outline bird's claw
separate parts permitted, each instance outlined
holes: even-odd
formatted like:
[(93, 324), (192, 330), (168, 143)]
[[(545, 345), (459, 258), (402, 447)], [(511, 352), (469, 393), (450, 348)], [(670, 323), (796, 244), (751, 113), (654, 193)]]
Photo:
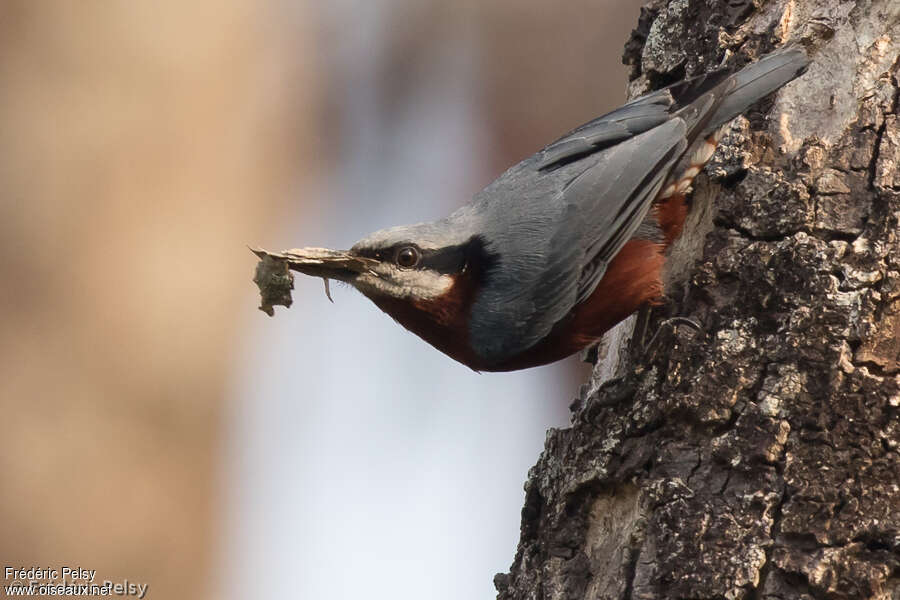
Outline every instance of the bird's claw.
[(692, 319), (685, 317), (672, 317), (662, 321), (654, 334), (649, 341), (641, 347), (641, 352), (644, 357), (652, 355), (661, 340), (661, 333), (665, 330), (671, 331), (672, 333), (676, 332), (679, 325), (684, 325), (688, 326), (696, 332), (702, 331), (702, 326)]

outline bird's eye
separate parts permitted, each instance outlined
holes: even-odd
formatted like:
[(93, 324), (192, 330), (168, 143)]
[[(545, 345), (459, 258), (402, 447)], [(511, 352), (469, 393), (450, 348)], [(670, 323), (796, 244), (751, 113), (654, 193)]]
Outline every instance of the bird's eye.
[(414, 246), (407, 246), (400, 248), (396, 255), (396, 264), (402, 268), (410, 268), (414, 267), (418, 264), (420, 257), (419, 252)]

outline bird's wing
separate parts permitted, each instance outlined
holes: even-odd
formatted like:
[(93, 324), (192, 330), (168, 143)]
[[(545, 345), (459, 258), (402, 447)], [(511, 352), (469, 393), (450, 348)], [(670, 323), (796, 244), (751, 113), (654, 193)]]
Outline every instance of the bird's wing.
[[(609, 160), (621, 164), (620, 175), (612, 181), (597, 178), (606, 176), (595, 169), (589, 169), (573, 181), (564, 191), (566, 200), (579, 206), (580, 212), (590, 218), (589, 225), (582, 238), (582, 267), (575, 304), (582, 302), (592, 294), (604, 274), (609, 263), (638, 229), (673, 168), (704, 129), (734, 81), (726, 81), (717, 89), (707, 93), (692, 104), (678, 111), (676, 118), (617, 147), (621, 152), (612, 152)], [(627, 196), (616, 196), (627, 192)], [(628, 180), (622, 183), (622, 176)]]
[(541, 170), (550, 170), (603, 150), (658, 126), (672, 118), (673, 113), (692, 103), (718, 85), (731, 75), (730, 70), (720, 69), (695, 77), (690, 78), (640, 97), (613, 111), (584, 124), (547, 146), (536, 155), (538, 159), (537, 168)]
[[(558, 189), (554, 200), (535, 198), (504, 206), (505, 214), (493, 221), (504, 223), (504, 229), (491, 235), (500, 262), (481, 291), (472, 312), (470, 339), (473, 349), (488, 361), (507, 358), (527, 349), (547, 335), (558, 321), (565, 317), (582, 296), (586, 286), (596, 286), (608, 263), (640, 225), (669, 172), (687, 146), (688, 125), (681, 117), (672, 117), (666, 122), (604, 150), (593, 160), (587, 162), (566, 185)], [(594, 271), (588, 282), (583, 280), (580, 266), (587, 266)]]
[[(731, 69), (723, 68), (683, 80), (635, 99), (615, 110), (582, 125), (546, 147), (536, 155), (538, 159), (537, 167), (542, 170), (552, 169), (602, 150), (657, 126), (669, 119), (671, 115), (693, 104), (714, 89), (721, 100), (714, 114), (709, 115), (706, 131), (719, 126), (743, 112), (750, 104), (774, 91), (803, 72), (808, 64), (806, 52), (800, 47), (788, 46), (765, 56), (735, 73)], [(728, 79), (733, 81), (727, 86), (720, 85)]]
[[(702, 136), (735, 117), (753, 102), (779, 88), (804, 70), (809, 60), (802, 48), (789, 47), (772, 53), (734, 73), (721, 70), (687, 80), (635, 100), (613, 113), (639, 114), (654, 107), (665, 107), (686, 124), (684, 139), (688, 144), (677, 152), (679, 158)], [(596, 215), (587, 236), (582, 274), (578, 284), (577, 304), (588, 298), (596, 288), (609, 263), (636, 230), (675, 163), (664, 161), (646, 173), (646, 179), (631, 191), (639, 197), (636, 201), (624, 199), (613, 221), (608, 199), (596, 191), (607, 183), (594, 180), (595, 169), (588, 169), (568, 186), (566, 193), (580, 208), (581, 212)], [(641, 214), (636, 223), (629, 215), (623, 213), (629, 206)], [(626, 122), (641, 124), (645, 121), (630, 119)], [(651, 143), (641, 143), (643, 152)]]

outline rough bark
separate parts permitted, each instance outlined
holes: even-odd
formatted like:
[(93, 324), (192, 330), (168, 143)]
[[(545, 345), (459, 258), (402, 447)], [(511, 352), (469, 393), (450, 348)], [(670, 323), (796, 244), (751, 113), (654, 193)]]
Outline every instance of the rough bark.
[[(633, 67), (632, 94), (717, 66), (724, 59), (738, 65), (789, 41), (805, 45), (814, 61), (804, 76), (732, 123), (713, 164), (698, 180), (687, 230), (671, 255), (666, 306), (652, 315), (646, 331), (653, 333), (667, 316), (689, 317), (701, 327), (664, 326), (649, 347), (616, 353), (615, 364), (600, 364), (574, 405), (571, 428), (549, 431), (545, 450), (529, 475), (518, 550), (510, 572), (495, 577), (500, 599), (729, 598), (900, 598), (900, 242), (899, 1), (785, 0), (723, 3), (712, 0), (674, 0), (648, 3), (624, 56)], [(600, 380), (610, 372), (622, 376), (609, 384)]]

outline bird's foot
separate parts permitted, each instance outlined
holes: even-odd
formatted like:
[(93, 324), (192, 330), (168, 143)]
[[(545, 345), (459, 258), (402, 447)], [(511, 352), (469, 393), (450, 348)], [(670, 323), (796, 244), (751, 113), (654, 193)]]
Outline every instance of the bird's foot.
[(664, 320), (660, 323), (656, 331), (649, 341), (643, 345), (640, 351), (645, 361), (650, 362), (655, 358), (655, 354), (665, 335), (672, 335), (677, 333), (679, 325), (688, 326), (696, 332), (702, 331), (702, 326), (694, 320), (684, 317), (673, 317)]

